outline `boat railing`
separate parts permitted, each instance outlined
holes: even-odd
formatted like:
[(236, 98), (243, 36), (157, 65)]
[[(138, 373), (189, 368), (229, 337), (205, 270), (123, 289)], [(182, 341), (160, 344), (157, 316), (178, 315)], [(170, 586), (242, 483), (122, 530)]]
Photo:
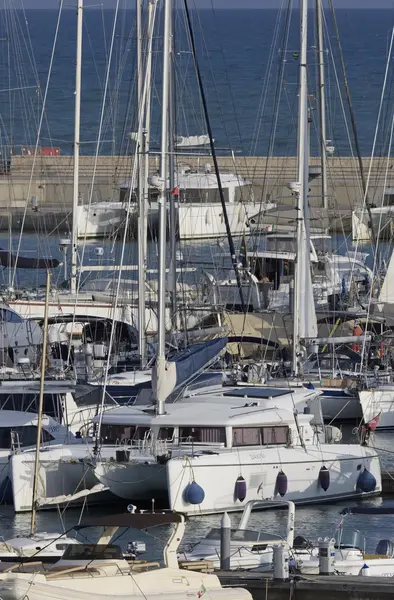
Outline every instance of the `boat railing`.
[[(151, 438), (150, 436), (143, 439), (128, 439), (116, 440), (114, 445), (116, 451), (123, 451), (125, 454), (125, 460), (131, 460), (133, 456), (146, 454), (144, 455), (160, 456), (168, 454), (173, 440)], [(108, 447), (107, 443), (105, 446)]]

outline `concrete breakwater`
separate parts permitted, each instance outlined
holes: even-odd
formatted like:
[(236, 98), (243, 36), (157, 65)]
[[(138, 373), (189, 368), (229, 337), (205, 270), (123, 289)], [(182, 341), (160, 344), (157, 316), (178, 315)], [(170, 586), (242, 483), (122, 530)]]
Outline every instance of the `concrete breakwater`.
[[(9, 173), (0, 174), (0, 230), (8, 230), (11, 222), (12, 229), (20, 231), (23, 218), (26, 231), (69, 232), (73, 189), (73, 160), (71, 156), (55, 156), (13, 156)], [(262, 201), (274, 201), (285, 211), (275, 212), (266, 217), (266, 224), (277, 223), (290, 224), (296, 217), (294, 209), (295, 200), (287, 186), (289, 182), (296, 180), (296, 157), (275, 157), (268, 159), (264, 157), (221, 156), (218, 161), (221, 169), (238, 173), (252, 182), (257, 212)], [(351, 157), (341, 158), (329, 158), (328, 163), (328, 211), (322, 210), (321, 177), (316, 177), (310, 184), (311, 225), (328, 226), (331, 231), (349, 231), (352, 208), (362, 202), (363, 196), (357, 161)], [(80, 156), (80, 185), (79, 189), (80, 203), (113, 200), (119, 200), (119, 186), (130, 178), (133, 170), (133, 157), (127, 156)], [(372, 162), (368, 197), (370, 202), (380, 203), (384, 189), (385, 168), (377, 158)], [(187, 165), (193, 168), (202, 167), (207, 164), (213, 165), (209, 156), (188, 156), (177, 157), (178, 168)], [(151, 172), (157, 171), (159, 164), (157, 157), (151, 157)], [(370, 159), (364, 159), (365, 173), (370, 167)], [(317, 158), (311, 158), (310, 163), (317, 166), (321, 161)], [(394, 174), (393, 181), (387, 181), (386, 188), (394, 183)], [(32, 210), (36, 201), (39, 211)]]

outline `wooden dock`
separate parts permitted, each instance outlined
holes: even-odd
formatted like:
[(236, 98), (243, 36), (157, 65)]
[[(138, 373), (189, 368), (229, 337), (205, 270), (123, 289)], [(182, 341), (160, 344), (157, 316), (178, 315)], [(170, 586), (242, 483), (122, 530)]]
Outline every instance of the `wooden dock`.
[(354, 576), (317, 576), (313, 577), (291, 576), (290, 581), (276, 581), (270, 576), (263, 574), (235, 571), (228, 572), (218, 571), (218, 575), (223, 586), (244, 587), (250, 592), (254, 600), (379, 600), (392, 599), (394, 595), (394, 583), (392, 578), (386, 578)]

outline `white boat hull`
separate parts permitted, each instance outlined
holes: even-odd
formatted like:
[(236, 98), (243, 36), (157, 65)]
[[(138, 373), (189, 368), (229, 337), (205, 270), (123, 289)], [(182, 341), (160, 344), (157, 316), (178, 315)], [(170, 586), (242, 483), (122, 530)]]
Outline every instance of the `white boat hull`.
[[(337, 560), (334, 561), (334, 568), (337, 575), (345, 575), (360, 576), (364, 575), (365, 564), (367, 567), (367, 575), (373, 577), (394, 577), (394, 558), (384, 558), (378, 557), (380, 558), (351, 560), (353, 559)], [(298, 565), (301, 574), (306, 575), (319, 575), (319, 558), (315, 559), (307, 560)]]
[[(93, 317), (105, 319), (116, 320), (130, 324), (138, 328), (138, 306), (130, 304), (119, 304), (115, 307), (111, 299), (107, 302), (96, 301), (92, 299), (92, 293), (86, 295), (84, 300), (84, 293), (81, 291), (75, 299), (70, 295), (61, 295), (54, 301), (50, 301), (48, 306), (49, 318), (57, 317), (61, 320), (66, 315), (78, 315), (80, 322), (82, 317)], [(20, 300), (9, 301), (8, 305), (19, 313), (24, 319), (43, 319), (44, 316), (45, 304), (44, 300)], [(157, 333), (158, 324), (157, 311), (156, 307), (146, 309), (145, 321), (147, 334), (152, 334)], [(202, 318), (207, 315), (207, 311), (195, 311), (189, 310), (186, 314), (185, 319), (187, 328), (192, 328), (198, 325)], [(171, 331), (172, 327), (170, 312), (170, 307), (166, 311), (166, 331)]]
[(91, 204), (91, 206), (85, 205), (79, 205), (77, 209), (78, 237), (80, 239), (98, 238), (113, 235), (120, 231), (125, 221), (126, 213), (124, 204), (120, 202), (101, 202)]
[[(280, 499), (276, 486), (278, 473), (283, 469), (288, 479), (288, 487), (284, 498), (299, 504), (317, 503), (367, 495), (356, 488), (360, 472), (366, 467), (374, 476), (377, 483), (374, 493), (381, 493), (381, 479), (379, 458), (374, 450), (356, 445), (350, 451), (348, 445), (322, 445), (320, 451), (315, 448), (270, 448), (224, 453), (213, 457), (201, 455), (196, 457), (179, 458), (170, 460), (167, 465), (169, 503), (170, 509), (194, 515), (243, 510), (243, 504), (234, 498), (235, 482), (241, 473), (247, 483), (247, 495), (244, 501), (254, 500), (260, 497), (264, 499)], [(200, 505), (192, 505), (187, 502), (184, 491), (193, 478), (203, 489), (206, 495)], [(324, 463), (330, 473), (330, 485), (327, 491), (323, 490), (319, 483), (319, 471)]]
[(210, 575), (188, 571), (184, 574), (176, 569), (162, 569), (156, 572), (149, 571), (128, 576), (129, 571), (112, 568), (113, 575), (109, 575), (98, 567), (90, 572), (67, 575), (47, 580), (45, 575), (34, 573), (17, 573), (0, 574), (0, 597), (4, 600), (19, 600), (23, 599), (36, 600), (84, 600), (93, 593), (95, 600), (114, 600), (118, 598), (122, 600), (188, 600), (201, 597), (204, 593), (211, 600), (251, 600), (251, 594), (244, 588), (221, 588), (219, 581), (215, 575)]
[[(324, 502), (368, 495), (357, 489), (357, 480), (361, 471), (366, 467), (374, 476), (377, 483), (373, 495), (381, 492), (381, 480), (379, 458), (374, 450), (354, 444), (350, 452), (348, 445), (323, 444), (320, 450), (306, 446), (306, 450), (300, 448), (282, 447), (237, 449), (232, 451), (175, 458), (170, 459), (165, 466), (152, 462), (143, 466), (143, 460), (123, 463), (101, 463), (96, 469), (96, 475), (101, 483), (108, 486), (115, 495), (128, 500), (151, 498), (151, 481), (155, 479), (156, 493), (164, 496), (168, 494), (169, 508), (190, 515), (210, 514), (243, 510), (244, 504), (234, 498), (235, 482), (241, 473), (247, 483), (247, 495), (244, 502), (257, 499), (280, 499), (276, 489), (276, 479), (281, 468), (288, 476), (288, 489), (284, 499), (300, 503)], [(186, 488), (193, 479), (204, 489), (205, 496), (201, 504), (191, 505), (185, 499)], [(319, 484), (319, 471), (323, 464), (330, 470), (330, 485), (326, 493)], [(166, 479), (162, 474), (166, 470)]]
[(389, 385), (378, 388), (359, 392), (360, 402), (362, 410), (364, 422), (367, 423), (371, 421), (380, 414), (380, 417), (376, 429), (394, 429), (394, 387)]
[[(39, 504), (45, 508), (45, 498), (51, 498), (63, 495), (71, 495), (83, 489), (90, 489), (98, 483), (92, 463), (93, 459), (93, 447), (82, 444), (53, 446), (40, 451), (40, 467), (38, 488)], [(12, 455), (10, 461), (9, 473), (14, 507), (15, 512), (31, 512), (34, 472), (35, 452), (25, 452)], [(105, 492), (98, 494), (92, 495), (88, 502), (96, 502), (101, 504), (113, 497), (110, 493)], [(84, 497), (75, 503), (80, 504), (84, 503)]]

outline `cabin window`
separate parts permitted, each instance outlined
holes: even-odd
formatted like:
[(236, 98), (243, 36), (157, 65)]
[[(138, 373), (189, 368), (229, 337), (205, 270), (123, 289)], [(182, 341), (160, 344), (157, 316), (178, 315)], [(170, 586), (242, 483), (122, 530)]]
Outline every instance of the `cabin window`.
[(233, 446), (246, 446), (261, 445), (260, 428), (254, 428), (250, 427), (248, 428), (233, 428)]
[(181, 441), (185, 442), (206, 443), (221, 443), (225, 444), (226, 438), (225, 428), (205, 427), (206, 428), (198, 427), (181, 427), (179, 431), (179, 436)]
[(62, 551), (66, 550), (69, 544), (56, 544), (56, 549), (58, 550), (62, 550)]
[(23, 318), (9, 309), (1, 308), (0, 311), (0, 320), (4, 322), (21, 323), (23, 323)]
[(103, 424), (101, 430), (102, 443), (107, 444), (125, 443), (137, 440), (144, 440), (150, 430), (150, 427), (129, 425), (115, 425)]
[(262, 441), (263, 445), (278, 444), (287, 444), (289, 440), (289, 428), (286, 426), (276, 426), (274, 427), (265, 427), (261, 429), (262, 435)]
[(244, 446), (268, 445), (283, 444), (287, 444), (289, 441), (289, 428), (286, 426), (273, 426), (269, 427), (255, 427), (233, 428), (233, 447)]
[[(39, 404), (39, 393), (26, 393), (22, 394), (16, 393), (12, 393), (8, 394), (0, 394), (0, 410), (12, 410), (26, 412), (38, 412)], [(61, 394), (44, 394), (43, 412), (48, 416), (55, 417), (60, 423), (62, 420)]]
[(78, 560), (76, 561), (85, 560), (103, 560), (107, 559), (109, 560), (122, 559), (123, 557), (121, 549), (118, 545), (109, 544), (69, 544), (66, 549), (63, 556), (63, 560)]
[(161, 427), (158, 432), (158, 439), (163, 440), (172, 440), (173, 438), (174, 432), (174, 428), (172, 427)]

